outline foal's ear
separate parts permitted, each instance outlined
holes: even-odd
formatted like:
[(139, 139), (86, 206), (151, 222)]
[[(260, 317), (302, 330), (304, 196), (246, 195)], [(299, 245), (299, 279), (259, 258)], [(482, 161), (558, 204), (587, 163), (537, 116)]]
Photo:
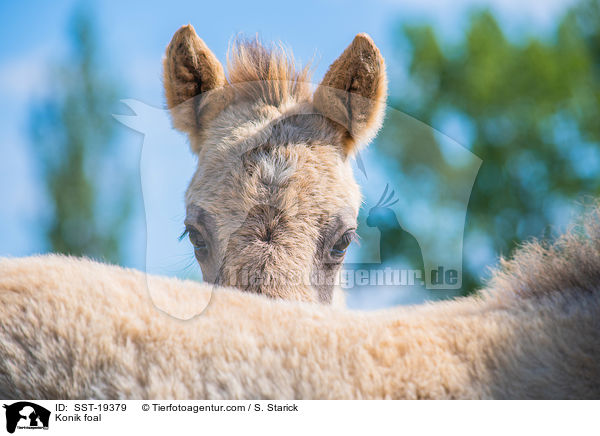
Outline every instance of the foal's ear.
[(174, 127), (191, 134), (198, 134), (203, 123), (209, 120), (221, 108), (218, 101), (223, 99), (219, 92), (209, 92), (223, 87), (226, 81), (222, 65), (203, 40), (199, 38), (191, 24), (180, 28), (174, 35), (166, 51), (166, 56), (163, 63), (164, 71), (164, 84), (167, 103), (172, 115)]
[(338, 59), (332, 64), (315, 93), (313, 100), (315, 108), (332, 121), (342, 132), (344, 140), (344, 151), (348, 154), (352, 154), (356, 149), (372, 140), (381, 126), (385, 110), (385, 101), (387, 94), (387, 80), (384, 60), (371, 38), (366, 33), (358, 34)]

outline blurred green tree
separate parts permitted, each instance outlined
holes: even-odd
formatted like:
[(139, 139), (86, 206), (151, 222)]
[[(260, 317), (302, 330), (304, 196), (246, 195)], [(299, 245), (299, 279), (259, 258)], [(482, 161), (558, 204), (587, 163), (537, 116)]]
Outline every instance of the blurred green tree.
[[(493, 15), (486, 10), (473, 13), (463, 37), (457, 43), (449, 44), (439, 37), (431, 26), (402, 26), (398, 38), (403, 57), (409, 47), (408, 80), (389, 80), (398, 87), (391, 89), (390, 105), (443, 132), (448, 119), (455, 121), (466, 134), (462, 143), (483, 161), (469, 201), (466, 229), (469, 235), (484, 235), (478, 241), (487, 245), (494, 254), (506, 254), (522, 241), (532, 236), (543, 236), (563, 219), (566, 208), (584, 194), (597, 196), (600, 192), (600, 21), (600, 1), (594, 0), (573, 6), (563, 17), (550, 38), (529, 37), (514, 41), (506, 37)], [(377, 145), (380, 153), (394, 158), (403, 181), (418, 180), (439, 187), (449, 179), (443, 176), (448, 167), (441, 150), (438, 156), (423, 152), (419, 144), (434, 137), (434, 132), (414, 134), (401, 123), (388, 120)], [(466, 243), (463, 276), (463, 292), (468, 293), (476, 288), (484, 271)], [(392, 233), (386, 236), (389, 245), (394, 245)], [(433, 171), (423, 172), (423, 164)]]
[(126, 188), (129, 175), (115, 162), (113, 146), (118, 127), (111, 114), (117, 98), (119, 88), (111, 77), (107, 62), (102, 58), (92, 14), (89, 10), (77, 9), (73, 16), (69, 33), (71, 47), (70, 56), (62, 65), (52, 69), (50, 87), (45, 97), (32, 105), (30, 117), (30, 134), (32, 150), (37, 162), (43, 183), (47, 191), (50, 207), (47, 213), (46, 237), (51, 251), (80, 256), (84, 255), (118, 263), (123, 259), (120, 244), (131, 210), (130, 191)]

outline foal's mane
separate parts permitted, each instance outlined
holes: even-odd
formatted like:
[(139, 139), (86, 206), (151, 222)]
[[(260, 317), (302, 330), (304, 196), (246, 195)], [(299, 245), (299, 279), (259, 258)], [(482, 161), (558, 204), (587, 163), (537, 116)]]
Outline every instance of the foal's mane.
[(311, 73), (309, 65), (299, 68), (296, 64), (292, 51), (279, 44), (264, 45), (258, 38), (252, 39), (237, 38), (231, 43), (227, 56), (228, 82), (248, 97), (266, 104), (279, 105), (289, 100), (302, 101), (310, 101), (311, 97), (310, 81)]
[(495, 295), (518, 295), (522, 297), (534, 297), (547, 295), (553, 293), (589, 293), (600, 292), (600, 203), (589, 207), (580, 222), (554, 241), (532, 241), (525, 244), (517, 250), (510, 260), (501, 259), (499, 268), (494, 271), (488, 286)]

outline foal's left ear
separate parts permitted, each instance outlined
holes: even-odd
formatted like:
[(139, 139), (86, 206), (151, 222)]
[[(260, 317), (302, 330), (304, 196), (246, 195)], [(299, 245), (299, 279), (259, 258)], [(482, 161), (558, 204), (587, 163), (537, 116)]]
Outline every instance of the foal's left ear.
[(356, 149), (372, 140), (381, 126), (385, 110), (385, 101), (387, 94), (387, 79), (384, 60), (371, 38), (365, 33), (356, 35), (353, 41), (336, 61), (330, 67), (323, 80), (315, 92), (313, 99), (313, 103), (316, 109), (332, 121), (342, 133), (344, 150), (347, 155), (352, 154)]

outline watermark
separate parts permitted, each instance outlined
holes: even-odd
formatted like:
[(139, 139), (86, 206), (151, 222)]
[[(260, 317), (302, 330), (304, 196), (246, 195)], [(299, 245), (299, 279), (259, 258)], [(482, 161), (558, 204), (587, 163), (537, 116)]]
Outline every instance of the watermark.
[(338, 274), (332, 275), (324, 271), (319, 271), (307, 277), (294, 271), (284, 272), (280, 274), (266, 273), (251, 268), (239, 269), (228, 285), (243, 289), (254, 288), (269, 288), (275, 286), (295, 287), (300, 286), (309, 287), (338, 286), (346, 290), (367, 286), (392, 286), (403, 287), (425, 286), (427, 281), (437, 286), (456, 286), (459, 279), (459, 271), (452, 269), (445, 269), (443, 265), (429, 271), (426, 276), (424, 270), (416, 269), (401, 269), (390, 267), (374, 267), (367, 269), (362, 264), (356, 265), (344, 264)]

